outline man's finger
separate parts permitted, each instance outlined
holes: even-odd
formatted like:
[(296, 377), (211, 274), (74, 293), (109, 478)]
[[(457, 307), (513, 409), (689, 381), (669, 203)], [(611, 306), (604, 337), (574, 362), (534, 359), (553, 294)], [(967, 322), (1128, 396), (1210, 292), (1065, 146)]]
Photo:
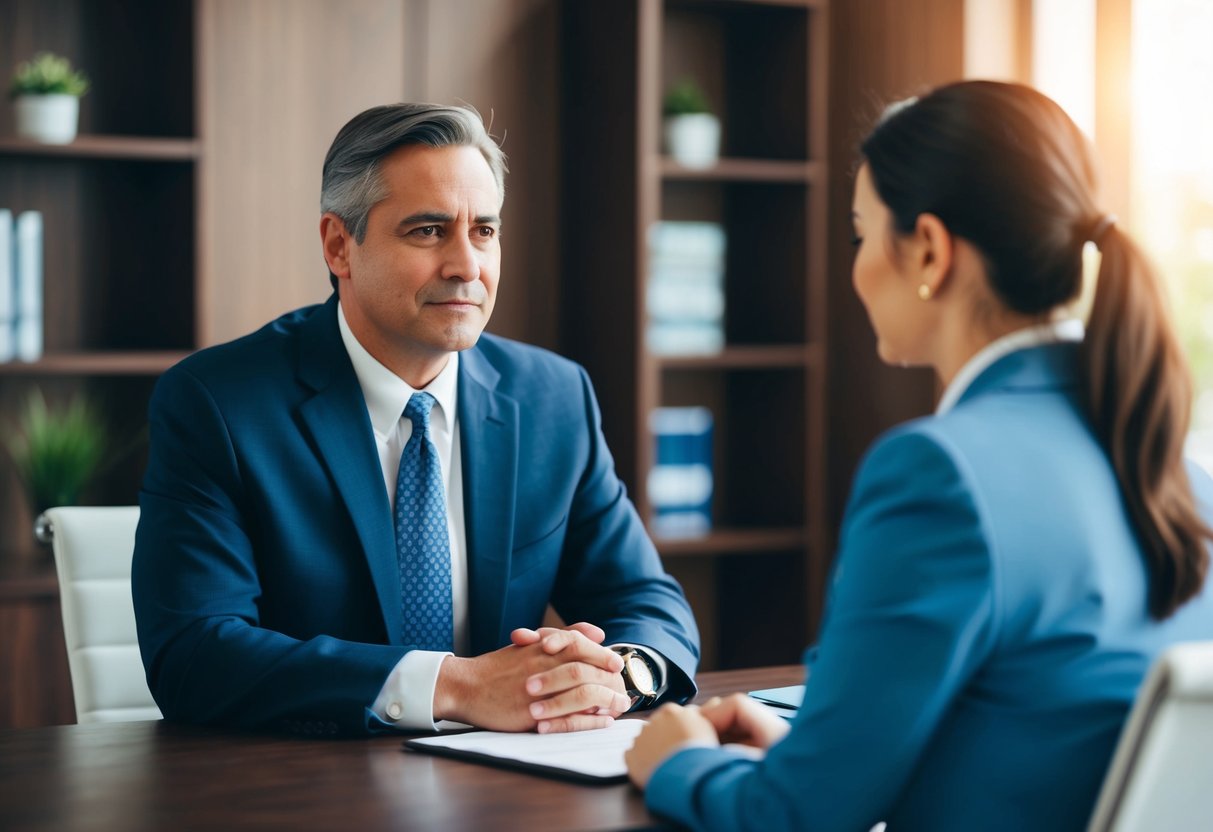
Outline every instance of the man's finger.
[(605, 639), (606, 635), (604, 630), (597, 626), (588, 622), (577, 622), (569, 626), (569, 629), (578, 631), (597, 644), (602, 644)]
[(617, 688), (623, 687), (621, 679), (616, 686), (617, 674), (584, 662), (569, 662), (532, 675), (525, 680), (525, 688), (528, 694), (534, 697), (550, 696), (583, 685), (594, 684)]
[(544, 634), (540, 643), (543, 651), (549, 655), (559, 655), (566, 661), (582, 661), (612, 673), (621, 672), (623, 665), (622, 658), (613, 651), (594, 642), (578, 631), (561, 630), (555, 632)]
[(510, 637), (513, 644), (517, 646), (527, 646), (535, 643), (540, 640), (543, 632), (525, 628), (517, 628), (511, 632)]
[(585, 684), (568, 690), (548, 698), (535, 701), (530, 706), (530, 716), (537, 721), (550, 720), (575, 714), (587, 714), (594, 709), (612, 714), (621, 714), (629, 708), (631, 703), (627, 696), (603, 685)]
[(575, 714), (565, 717), (539, 721), (536, 729), (539, 734), (581, 731), (607, 727), (614, 722), (614, 718), (608, 715)]

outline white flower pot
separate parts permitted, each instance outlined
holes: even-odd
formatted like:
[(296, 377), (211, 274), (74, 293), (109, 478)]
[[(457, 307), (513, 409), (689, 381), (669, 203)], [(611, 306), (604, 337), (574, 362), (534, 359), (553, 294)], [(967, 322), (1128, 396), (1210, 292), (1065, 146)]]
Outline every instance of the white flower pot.
[(68, 144), (75, 138), (77, 131), (79, 100), (77, 96), (66, 94), (22, 95), (14, 100), (16, 131), (18, 136), (49, 144)]
[(678, 163), (691, 168), (708, 168), (715, 164), (719, 156), (720, 138), (720, 123), (716, 116), (706, 113), (697, 113), (667, 117), (665, 121), (665, 135), (667, 151)]

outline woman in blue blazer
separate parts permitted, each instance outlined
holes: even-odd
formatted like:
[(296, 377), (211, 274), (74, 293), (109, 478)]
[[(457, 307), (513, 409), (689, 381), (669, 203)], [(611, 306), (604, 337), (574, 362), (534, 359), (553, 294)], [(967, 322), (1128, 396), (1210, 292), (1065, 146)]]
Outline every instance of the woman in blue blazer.
[[(1127, 234), (1099, 206), (1089, 143), (1055, 103), (1025, 86), (966, 81), (890, 109), (864, 142), (854, 197), (855, 287), (869, 314), (884, 361), (933, 367), (947, 387), (935, 415), (905, 424), (880, 438), (861, 463), (845, 518), (820, 643), (807, 657), (810, 674), (802, 707), (791, 726), (744, 697), (657, 712), (628, 755), (629, 772), (653, 811), (697, 829), (864, 830), (883, 820), (891, 832), (906, 830), (1071, 830), (1084, 828), (1134, 694), (1153, 658), (1171, 642), (1213, 638), (1213, 593), (1207, 586), (1213, 481), (1182, 458), (1191, 394), (1183, 356), (1165, 312), (1160, 285)], [(1085, 328), (1064, 314), (1082, 288), (1084, 246), (1101, 252), (1093, 309)]]

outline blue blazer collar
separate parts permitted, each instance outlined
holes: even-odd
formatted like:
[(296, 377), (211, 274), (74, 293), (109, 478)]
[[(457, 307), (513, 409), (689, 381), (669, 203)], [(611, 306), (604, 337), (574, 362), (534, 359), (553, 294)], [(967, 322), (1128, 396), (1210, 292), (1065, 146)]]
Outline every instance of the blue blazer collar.
[(1076, 389), (1080, 384), (1079, 365), (1081, 344), (1071, 342), (1062, 342), (1042, 345), (1015, 351), (1001, 358), (980, 374), (968, 387), (957, 402), (958, 406), (974, 398), (996, 392)]

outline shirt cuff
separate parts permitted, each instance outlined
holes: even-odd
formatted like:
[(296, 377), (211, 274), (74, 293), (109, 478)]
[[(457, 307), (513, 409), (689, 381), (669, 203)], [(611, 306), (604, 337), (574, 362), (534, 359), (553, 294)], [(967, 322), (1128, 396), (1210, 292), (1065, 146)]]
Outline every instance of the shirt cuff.
[(445, 658), (454, 654), (447, 652), (412, 650), (404, 655), (390, 673), (371, 709), (382, 721), (401, 729), (434, 731), (439, 729), (433, 718), (433, 700), (440, 668)]

